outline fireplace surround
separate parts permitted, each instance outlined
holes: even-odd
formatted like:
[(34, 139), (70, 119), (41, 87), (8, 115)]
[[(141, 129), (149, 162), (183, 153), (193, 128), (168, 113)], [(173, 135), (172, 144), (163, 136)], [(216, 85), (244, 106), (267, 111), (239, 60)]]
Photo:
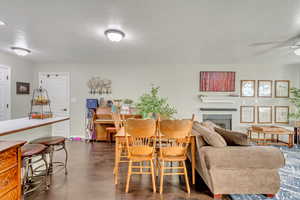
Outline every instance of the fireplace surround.
[(203, 121), (207, 121), (208, 120), (213, 122), (219, 126), (226, 129), (232, 130), (232, 114), (203, 114)]

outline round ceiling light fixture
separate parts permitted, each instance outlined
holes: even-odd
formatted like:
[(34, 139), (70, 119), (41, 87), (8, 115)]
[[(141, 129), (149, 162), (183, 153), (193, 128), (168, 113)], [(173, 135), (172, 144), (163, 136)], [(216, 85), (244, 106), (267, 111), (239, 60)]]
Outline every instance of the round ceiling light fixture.
[(104, 32), (104, 33), (109, 40), (113, 42), (119, 42), (125, 37), (125, 33), (120, 30), (114, 29), (109, 29)]
[(23, 48), (19, 47), (11, 47), (11, 48), (15, 53), (16, 55), (21, 56), (25, 56), (29, 54), (30, 53), (32, 52), (28, 49)]
[(0, 20), (0, 26), (6, 26), (7, 24), (3, 21)]
[(295, 55), (300, 56), (300, 48), (298, 48), (294, 50)]

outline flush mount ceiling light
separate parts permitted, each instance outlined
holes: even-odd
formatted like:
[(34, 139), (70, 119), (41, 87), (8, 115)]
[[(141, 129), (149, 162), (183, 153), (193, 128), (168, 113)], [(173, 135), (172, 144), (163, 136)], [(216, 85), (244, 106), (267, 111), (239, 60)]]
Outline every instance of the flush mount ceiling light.
[(119, 42), (125, 37), (125, 33), (119, 30), (115, 29), (109, 29), (104, 32), (104, 33), (109, 40), (113, 42)]
[(15, 53), (16, 54), (19, 56), (25, 56), (29, 54), (30, 52), (31, 54), (31, 51), (27, 49), (19, 47), (11, 47), (11, 48)]
[(6, 26), (7, 24), (3, 21), (0, 20), (0, 26)]
[(298, 48), (294, 50), (294, 53), (298, 56), (300, 56), (300, 48)]

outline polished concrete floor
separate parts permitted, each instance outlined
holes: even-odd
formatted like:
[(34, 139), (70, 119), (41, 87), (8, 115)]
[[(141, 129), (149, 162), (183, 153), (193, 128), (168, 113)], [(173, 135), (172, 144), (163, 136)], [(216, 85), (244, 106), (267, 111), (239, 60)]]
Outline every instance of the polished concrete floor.
[[(191, 186), (191, 193), (189, 196), (185, 191), (184, 177), (180, 178), (177, 176), (171, 177), (166, 176), (164, 184), (164, 192), (163, 196), (158, 193), (153, 194), (150, 176), (146, 175), (134, 175), (131, 181), (130, 190), (128, 194), (125, 193), (125, 183), (127, 167), (127, 163), (121, 164), (120, 183), (115, 186), (113, 179), (114, 153), (114, 144), (105, 143), (103, 142), (89, 143), (72, 141), (74, 142), (68, 142), (67, 146), (69, 151), (68, 175), (65, 175), (63, 171), (56, 173), (52, 178), (52, 184), (49, 190), (45, 192), (36, 192), (25, 198), (25, 200), (115, 200), (140, 200), (144, 199), (151, 200), (182, 200), (186, 199), (195, 200), (208, 200), (212, 199), (210, 193), (204, 183), (201, 182), (199, 176), (196, 186)], [(55, 158), (62, 161), (64, 154), (59, 152)], [(224, 199), (229, 199), (228, 197), (224, 197)]]

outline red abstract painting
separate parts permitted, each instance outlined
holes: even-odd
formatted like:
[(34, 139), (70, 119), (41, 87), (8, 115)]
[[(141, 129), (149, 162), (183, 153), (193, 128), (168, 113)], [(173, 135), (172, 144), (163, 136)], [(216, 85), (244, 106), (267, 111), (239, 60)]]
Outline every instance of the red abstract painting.
[(205, 72), (200, 72), (200, 91), (213, 92), (234, 92), (235, 90), (235, 72), (224, 72), (209, 71)]

